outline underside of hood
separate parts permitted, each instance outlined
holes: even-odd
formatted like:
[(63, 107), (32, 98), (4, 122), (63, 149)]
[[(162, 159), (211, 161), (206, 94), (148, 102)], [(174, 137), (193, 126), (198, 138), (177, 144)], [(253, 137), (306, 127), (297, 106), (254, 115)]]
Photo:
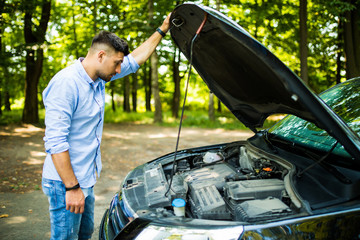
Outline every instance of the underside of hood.
[[(347, 150), (360, 159), (360, 141), (358, 137), (322, 100), (309, 90), (300, 78), (264, 46), (233, 21), (213, 9), (192, 4), (183, 4), (174, 9), (171, 15), (171, 23), (175, 26), (171, 27), (171, 36), (176, 44), (187, 58), (192, 60), (192, 64), (209, 88), (235, 116), (246, 126), (255, 132), (257, 128), (262, 127), (265, 120), (268, 116), (278, 113), (292, 114), (312, 122), (324, 129), (341, 142)], [(191, 43), (198, 30), (201, 30), (195, 40), (191, 50)], [(199, 27), (204, 23), (203, 28)]]

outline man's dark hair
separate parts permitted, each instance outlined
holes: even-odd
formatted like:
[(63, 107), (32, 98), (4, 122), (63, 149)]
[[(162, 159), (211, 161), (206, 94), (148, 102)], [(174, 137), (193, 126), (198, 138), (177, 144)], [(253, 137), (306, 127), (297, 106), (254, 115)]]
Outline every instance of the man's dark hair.
[(111, 32), (105, 31), (101, 31), (93, 38), (91, 46), (92, 46), (95, 44), (105, 44), (111, 47), (116, 51), (124, 53), (125, 56), (129, 54), (129, 51), (127, 42), (119, 37), (115, 34)]

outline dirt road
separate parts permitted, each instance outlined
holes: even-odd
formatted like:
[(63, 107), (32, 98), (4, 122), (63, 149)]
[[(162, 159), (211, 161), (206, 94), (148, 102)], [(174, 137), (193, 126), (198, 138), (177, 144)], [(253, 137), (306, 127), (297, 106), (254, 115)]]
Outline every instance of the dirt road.
[[(50, 233), (50, 228), (47, 199), (41, 190), (41, 180), (42, 166), (45, 156), (42, 137), (45, 129), (27, 125), (15, 126), (0, 127), (0, 221), (0, 239), (10, 239), (14, 240), (27, 239), (49, 239)], [(99, 180), (94, 189), (96, 197), (95, 210), (95, 232), (92, 239), (98, 239), (98, 232), (101, 218), (112, 197), (118, 189), (123, 179), (129, 171), (138, 165), (175, 150), (176, 140), (178, 129), (171, 127), (162, 127), (150, 125), (133, 125), (105, 124), (102, 145), (102, 153), (103, 169)], [(182, 128), (179, 149), (208, 145), (218, 143), (234, 141), (249, 138), (253, 134), (248, 131), (229, 131), (217, 129)]]

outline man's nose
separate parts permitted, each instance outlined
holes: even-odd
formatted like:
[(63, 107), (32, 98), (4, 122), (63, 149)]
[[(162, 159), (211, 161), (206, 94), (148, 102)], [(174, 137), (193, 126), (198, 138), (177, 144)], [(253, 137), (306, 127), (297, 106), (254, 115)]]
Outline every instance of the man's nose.
[(120, 74), (121, 70), (121, 64), (119, 64), (116, 68), (115, 72), (116, 70), (116, 73)]

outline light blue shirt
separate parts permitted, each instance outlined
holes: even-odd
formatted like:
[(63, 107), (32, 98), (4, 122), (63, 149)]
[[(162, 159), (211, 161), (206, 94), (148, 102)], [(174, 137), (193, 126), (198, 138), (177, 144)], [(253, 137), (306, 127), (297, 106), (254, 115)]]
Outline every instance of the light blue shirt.
[[(51, 155), (69, 150), (71, 164), (76, 177), (82, 188), (92, 187), (96, 182), (96, 172), (99, 177), (102, 166), (101, 159), (100, 147), (103, 129), (105, 98), (105, 81), (98, 79), (94, 81), (90, 78), (81, 64), (83, 57), (73, 64), (57, 73), (51, 80), (46, 88), (43, 92), (43, 99), (46, 111), (45, 118), (45, 123), (46, 127), (44, 140), (47, 154), (43, 168), (43, 177), (48, 179), (62, 181), (52, 161)], [(114, 76), (111, 80), (120, 78), (132, 73), (136, 72), (139, 66), (133, 57), (130, 54), (125, 57), (121, 67), (121, 73)]]

